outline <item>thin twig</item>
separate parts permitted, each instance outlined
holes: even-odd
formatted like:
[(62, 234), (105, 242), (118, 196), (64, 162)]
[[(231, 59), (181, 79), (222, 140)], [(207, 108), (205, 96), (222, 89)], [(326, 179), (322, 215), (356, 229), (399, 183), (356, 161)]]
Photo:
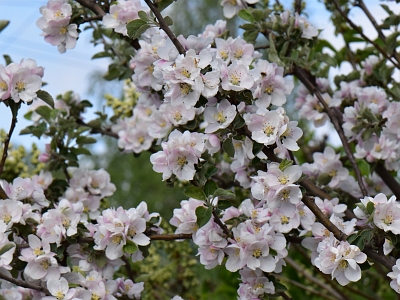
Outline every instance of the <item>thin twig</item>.
[(310, 281), (316, 284), (330, 293), (336, 297), (336, 299), (343, 299), (340, 294), (335, 291), (332, 287), (325, 284), (325, 283), (318, 279), (307, 273), (303, 267), (297, 264), (294, 260), (289, 257), (287, 257), (283, 259), (298, 272), (300, 273), (306, 278)]
[(400, 185), (393, 177), (381, 162), (379, 162), (376, 167), (375, 170), (375, 171), (381, 178), (390, 189), (397, 198), (398, 199), (400, 199)]
[(363, 179), (359, 168), (355, 159), (343, 130), (336, 116), (323, 98), (321, 93), (317, 87), (313, 82), (314, 80), (310, 79), (311, 74), (307, 74), (305, 70), (302, 69), (295, 65), (294, 68), (294, 73), (299, 80), (315, 95), (324, 107), (324, 108), (335, 128), (341, 140), (346, 154), (352, 166), (356, 176), (361, 191), (364, 197), (368, 195), (368, 193), (365, 187)]
[(0, 177), (2, 173), (5, 165), (6, 159), (8, 155), (8, 149), (12, 134), (15, 128), (17, 121), (17, 116), (15, 113), (15, 116), (13, 116), (10, 127), (9, 132), (6, 139), (4, 143), (3, 153), (2, 158), (0, 164)]
[(348, 236), (344, 233), (333, 224), (320, 209), (315, 203), (312, 198), (307, 196), (308, 195), (303, 195), (302, 201), (314, 214), (319, 222), (324, 226), (331, 232), (333, 233), (336, 238), (340, 241), (345, 241), (347, 237)]
[(338, 4), (337, 0), (332, 0), (336, 8), (341, 15), (351, 27), (359, 33), (363, 39), (374, 46), (378, 51), (382, 53), (382, 55), (386, 58), (394, 65), (399, 69), (400, 69), (400, 65), (394, 61), (388, 53), (376, 43), (368, 38), (358, 26), (349, 19), (348, 15), (344, 13), (344, 12), (340, 7), (339, 2)]
[(164, 31), (171, 40), (172, 42), (175, 46), (180, 54), (185, 54), (186, 52), (184, 48), (180, 42), (178, 40), (165, 21), (158, 9), (152, 2), (151, 0), (145, 0), (146, 3), (152, 11), (156, 17), (160, 26), (160, 29), (164, 30)]
[(337, 300), (342, 298), (334, 298), (325, 293), (318, 291), (310, 287), (300, 283), (294, 280), (278, 275), (275, 275), (273, 276), (282, 281), (285, 281), (290, 284), (298, 287), (304, 290), (319, 296), (325, 299), (332, 300)]
[(218, 215), (214, 209), (212, 212), (212, 215), (213, 213), (215, 223), (217, 223), (221, 228), (224, 232), (227, 237), (230, 237), (231, 235), (231, 233), (225, 224), (224, 225), (220, 219), (219, 219)]
[(16, 279), (12, 277), (10, 277), (0, 272), (0, 279), (2, 279), (12, 283), (18, 286), (35, 290), (37, 290), (46, 294), (47, 295), (51, 296), (51, 295), (47, 288), (33, 284), (29, 283), (25, 281)]

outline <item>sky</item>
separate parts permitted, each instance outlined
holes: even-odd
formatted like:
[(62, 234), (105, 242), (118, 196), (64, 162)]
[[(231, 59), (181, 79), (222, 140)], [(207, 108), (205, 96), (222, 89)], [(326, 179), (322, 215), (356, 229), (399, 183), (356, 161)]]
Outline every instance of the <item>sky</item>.
[[(37, 0), (0, 0), (0, 20), (9, 20), (10, 24), (0, 35), (0, 55), (7, 54), (17, 63), (23, 58), (31, 58), (36, 60), (39, 66), (43, 66), (45, 70), (43, 80), (49, 84), (43, 88), (54, 96), (70, 89), (80, 94), (82, 98), (87, 98), (94, 97), (88, 94), (88, 81), (91, 73), (98, 70), (105, 72), (107, 68), (107, 59), (90, 60), (95, 53), (102, 51), (101, 46), (94, 47), (90, 42), (92, 32), (86, 31), (81, 33), (75, 49), (69, 50), (61, 55), (56, 48), (45, 42), (42, 36), (40, 36), (41, 31), (35, 24), (36, 20), (40, 17), (39, 8), (47, 3), (47, 1)], [(343, 41), (339, 38), (334, 36), (334, 30), (329, 21), (329, 14), (325, 11), (324, 6), (319, 0), (309, 0), (306, 11), (312, 24), (322, 30), (321, 36), (330, 41), (337, 47), (342, 47)], [(400, 12), (400, 6), (393, 2), (373, 0), (366, 0), (365, 2), (379, 22), (387, 15), (379, 4), (386, 4), (396, 12)], [(350, 16), (355, 23), (363, 26), (365, 32), (372, 38), (376, 37), (375, 30), (359, 9), (354, 9)], [(11, 118), (11, 112), (0, 102), (0, 128), (8, 130)], [(25, 136), (19, 136), (15, 133), (11, 142), (28, 146), (33, 142), (41, 143), (35, 137)], [(17, 133), (30, 124), (23, 117), (28, 107), (23, 105), (15, 132)], [(339, 72), (347, 72), (351, 69), (345, 65), (341, 69), (332, 72), (332, 76)], [(280, 1), (286, 7), (290, 7), (293, 0)], [(331, 131), (330, 127), (324, 127), (320, 134)], [(331, 136), (332, 143), (337, 143), (337, 137)], [(177, 5), (184, 0), (177, 0)], [(0, 56), (0, 64), (4, 62)]]

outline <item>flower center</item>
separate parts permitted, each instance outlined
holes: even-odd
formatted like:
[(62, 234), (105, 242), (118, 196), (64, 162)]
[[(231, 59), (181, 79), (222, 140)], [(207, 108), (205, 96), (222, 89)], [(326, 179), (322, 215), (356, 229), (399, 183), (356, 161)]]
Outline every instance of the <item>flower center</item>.
[(128, 235), (133, 237), (134, 236), (136, 235), (137, 231), (138, 230), (134, 227), (129, 227), (128, 234)]
[(258, 258), (261, 256), (262, 256), (262, 252), (261, 249), (257, 249), (253, 250), (253, 257)]
[(177, 121), (181, 121), (182, 119), (182, 114), (178, 111), (177, 110), (174, 114), (174, 119)]
[(282, 199), (280, 200), (288, 200), (290, 197), (290, 191), (286, 189), (284, 190), (283, 190), (278, 194), (280, 195)]
[(289, 224), (289, 222), (290, 218), (286, 216), (284, 216), (284, 215), (280, 217), (282, 225), (283, 224)]
[(231, 80), (230, 79), (231, 84), (238, 86), (240, 85), (240, 76), (235, 72), (236, 73), (232, 73), (230, 76)]
[(269, 94), (270, 95), (273, 93), (274, 89), (272, 86), (267, 86), (269, 87), (266, 87), (264, 92)]
[(57, 18), (63, 18), (64, 16), (64, 15), (60, 10), (56, 10), (58, 11), (54, 12), (54, 17)]
[(268, 137), (272, 135), (273, 135), (275, 129), (276, 128), (270, 125), (266, 125), (264, 128), (264, 134), (268, 136)]
[(192, 87), (188, 84), (186, 83), (180, 83), (180, 89), (182, 94), (186, 96), (187, 95), (192, 91)]
[(337, 175), (337, 170), (333, 169), (335, 170), (333, 170), (329, 172), (329, 176), (334, 177)]
[(282, 175), (278, 177), (278, 182), (279, 180), (280, 184), (284, 185), (288, 183), (289, 182), (288, 177), (287, 175)]
[(382, 221), (385, 225), (390, 226), (393, 222), (394, 219), (392, 215), (386, 215), (384, 219), (382, 219)]
[(221, 50), (219, 53), (221, 57), (223, 60), (227, 60), (229, 56), (227, 51), (225, 50)]
[(339, 264), (339, 268), (344, 269), (346, 269), (348, 265), (348, 262), (345, 260), (341, 261)]
[(37, 256), (45, 254), (45, 252), (43, 251), (38, 247), (34, 249), (33, 252), (34, 255)]
[(191, 74), (187, 69), (183, 69), (181, 72), (183, 76), (188, 77), (186, 78), (190, 78)]
[(120, 235), (116, 235), (111, 238), (112, 243), (116, 244), (120, 244), (121, 240), (122, 240), (122, 236)]
[(0, 81), (0, 89), (4, 91), (7, 91), (8, 90), (8, 86), (6, 82), (4, 81)]
[(68, 31), (68, 30), (67, 26), (63, 26), (60, 28), (60, 32), (59, 30), (60, 35), (65, 35)]
[(20, 81), (16, 83), (16, 88), (18, 92), (21, 92), (25, 90), (26, 84), (24, 82)]
[(215, 115), (213, 116), (216, 121), (221, 124), (226, 122), (226, 118), (223, 114), (222, 112), (218, 112), (217, 114), (213, 114)]
[(186, 159), (186, 157), (182, 156), (184, 157), (178, 157), (177, 162), (178, 165), (182, 168), (188, 163)]
[(234, 58), (238, 59), (242, 58), (243, 54), (243, 50), (240, 48), (241, 49), (237, 49), (234, 53)]

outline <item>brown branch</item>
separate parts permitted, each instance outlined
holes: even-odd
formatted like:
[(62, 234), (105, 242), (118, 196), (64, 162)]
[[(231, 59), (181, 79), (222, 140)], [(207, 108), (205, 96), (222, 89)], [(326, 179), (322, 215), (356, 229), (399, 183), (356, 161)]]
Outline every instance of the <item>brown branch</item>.
[(9, 131), (9, 132), (6, 139), (4, 143), (3, 153), (2, 158), (0, 164), (0, 177), (3, 171), (8, 154), (8, 149), (11, 138), (17, 122), (17, 115), (16, 115), (14, 116), (13, 116)]
[(299, 0), (295, 0), (294, 7), (295, 12), (299, 14), (300, 16), (301, 12), (302, 4), (301, 2), (303, 1)]
[(41, 292), (45, 293), (46, 295), (51, 296), (51, 295), (47, 288), (33, 284), (29, 283), (25, 281), (16, 279), (12, 277), (10, 277), (0, 272), (0, 279), (1, 279), (5, 280), (14, 284), (22, 287), (40, 291)]
[(172, 42), (175, 46), (180, 54), (185, 54), (186, 52), (184, 48), (178, 40), (167, 24), (156, 6), (153, 4), (151, 0), (145, 0), (146, 3), (152, 11), (156, 17), (159, 23), (160, 27), (160, 29), (164, 30), (164, 31), (171, 40)]
[(0, 186), (0, 199), (8, 199), (8, 196), (5, 192), (1, 185)]
[(388, 258), (388, 257), (380, 255), (371, 248), (367, 247), (364, 247), (363, 252), (370, 258), (378, 262), (387, 268), (387, 269), (392, 270), (393, 264)]
[(375, 170), (375, 171), (381, 178), (385, 183), (392, 191), (393, 193), (397, 198), (398, 199), (400, 199), (400, 185), (393, 177), (385, 167), (382, 162), (379, 162), (376, 167)]
[(335, 128), (341, 140), (346, 154), (352, 166), (356, 176), (361, 191), (364, 197), (368, 195), (368, 193), (364, 185), (364, 182), (356, 161), (348, 143), (347, 139), (336, 115), (330, 108), (323, 98), (321, 93), (317, 87), (314, 79), (311, 74), (307, 74), (305, 70), (302, 69), (295, 65), (294, 68), (294, 73), (299, 80), (315, 95), (324, 107), (324, 108)]
[(308, 195), (303, 195), (302, 201), (314, 214), (319, 222), (324, 226), (331, 232), (333, 233), (336, 238), (340, 241), (345, 241), (347, 237), (347, 235), (345, 234), (333, 224), (319, 208), (315, 203), (313, 199), (313, 198), (306, 196)]
[(340, 294), (335, 291), (331, 286), (325, 284), (325, 283), (318, 279), (314, 277), (310, 274), (306, 272), (304, 268), (301, 266), (295, 261), (289, 257), (287, 257), (283, 259), (299, 273), (301, 273), (305, 278), (321, 287), (337, 298), (335, 299), (343, 299)]
[(192, 239), (192, 234), (174, 234), (170, 235), (153, 235), (147, 236), (152, 240), (162, 240), (166, 241), (173, 240), (188, 239)]
[(213, 213), (215, 223), (217, 223), (221, 228), (227, 237), (231, 237), (231, 233), (225, 224), (219, 219), (218, 215), (214, 209), (213, 208), (212, 215)]
[(274, 277), (275, 277), (281, 281), (285, 281), (290, 284), (298, 287), (304, 290), (319, 296), (325, 299), (332, 300), (337, 300), (342, 298), (334, 298), (330, 296), (329, 297), (327, 293), (323, 293), (323, 291), (318, 291), (310, 287), (291, 279), (286, 277), (275, 274), (274, 273)]
[(97, 4), (95, 0), (77, 0), (75, 1), (79, 3), (83, 6), (89, 9), (95, 13), (95, 14), (100, 16), (102, 17), (107, 14), (106, 13), (101, 7), (101, 6)]
[(339, 4), (337, 0), (332, 0), (336, 8), (341, 15), (351, 27), (359, 33), (364, 40), (371, 44), (386, 58), (394, 65), (399, 69), (400, 69), (400, 65), (394, 61), (388, 53), (376, 43), (368, 38), (363, 32), (363, 30), (359, 28), (356, 24), (351, 21), (347, 14), (346, 15), (342, 9), (341, 9)]

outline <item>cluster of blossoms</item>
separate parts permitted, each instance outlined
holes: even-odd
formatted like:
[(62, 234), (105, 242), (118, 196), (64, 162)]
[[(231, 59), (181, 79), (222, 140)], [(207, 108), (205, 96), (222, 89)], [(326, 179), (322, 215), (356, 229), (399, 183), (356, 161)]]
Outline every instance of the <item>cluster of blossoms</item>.
[(10, 98), (17, 103), (21, 101), (30, 102), (37, 98), (37, 93), (40, 89), (42, 85), (42, 78), (44, 74), (44, 71), (42, 67), (38, 67), (36, 61), (32, 59), (22, 59), (20, 63), (12, 63), (6, 66), (0, 64), (0, 100), (6, 100)]
[(67, 0), (49, 0), (46, 6), (43, 6), (39, 9), (42, 16), (37, 20), (36, 25), (43, 31), (41, 35), (44, 36), (44, 40), (54, 46), (57, 46), (60, 53), (65, 53), (67, 49), (71, 49), (75, 48), (78, 36), (77, 25), (75, 24), (70, 24), (72, 13), (72, 8)]
[(140, 0), (133, 0), (129, 1), (123, 0), (119, 0), (115, 2), (110, 6), (110, 12), (104, 15), (102, 22), (105, 27), (114, 29), (114, 31), (122, 34), (127, 36), (127, 31), (126, 24), (133, 20), (139, 19), (138, 12), (143, 11), (149, 12), (149, 8), (142, 5)]
[[(0, 267), (3, 273), (11, 277), (10, 271), (15, 266), (16, 258), (26, 266), (19, 273), (28, 283), (47, 288), (51, 296), (44, 297), (42, 293), (36, 290), (18, 288), (3, 282), (1, 295), (14, 295), (15, 299), (26, 297), (37, 299), (74, 299), (78, 300), (103, 299), (113, 300), (124, 295), (131, 299), (139, 297), (144, 288), (142, 283), (134, 283), (131, 279), (114, 278), (114, 273), (117, 268), (125, 264), (120, 258), (125, 255), (135, 261), (143, 259), (142, 253), (137, 247), (148, 245), (151, 239), (144, 234), (159, 234), (163, 232), (158, 226), (161, 220), (157, 213), (149, 214), (145, 203), (141, 203), (138, 207), (127, 210), (121, 208), (104, 210), (100, 216), (100, 200), (114, 193), (115, 187), (110, 181), (110, 175), (102, 169), (97, 171), (75, 168), (69, 170), (72, 175), (65, 193), (54, 204), (47, 200), (46, 191), (53, 182), (52, 174), (44, 171), (30, 179), (16, 178), (12, 183), (2, 182), (2, 186), (8, 198), (0, 201), (0, 248), (3, 252), (0, 256)], [(69, 246), (67, 241), (76, 241), (80, 239), (87, 239), (79, 243), (71, 242)], [(64, 254), (71, 258), (68, 262), (63, 260)], [(16, 244), (19, 248), (19, 255), (14, 255), (17, 250)], [(146, 230), (147, 222), (153, 224)], [(20, 236), (16, 236), (16, 231), (20, 232)], [(95, 218), (95, 223), (89, 222)]]

